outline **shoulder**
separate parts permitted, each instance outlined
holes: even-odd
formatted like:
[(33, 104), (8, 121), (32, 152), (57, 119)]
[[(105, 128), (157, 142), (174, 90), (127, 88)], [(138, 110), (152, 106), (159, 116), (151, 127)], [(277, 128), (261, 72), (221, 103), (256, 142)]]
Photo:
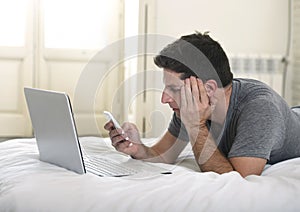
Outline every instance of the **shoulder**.
[(238, 85), (236, 86), (239, 94), (239, 97), (248, 96), (257, 96), (257, 94), (264, 95), (271, 95), (278, 94), (272, 88), (263, 82), (253, 79), (240, 78), (236, 78), (232, 81)]
[(283, 98), (271, 88), (267, 85), (259, 81), (250, 79), (235, 79), (233, 83), (235, 83), (235, 89), (234, 98), (231, 98), (232, 104), (231, 108), (232, 112), (232, 123), (240, 124), (246, 122), (256, 122), (262, 120), (266, 118), (268, 123), (276, 121), (278, 125), (282, 126), (286, 122), (290, 110), (289, 106)]
[(247, 108), (251, 107), (252, 108), (256, 108), (261, 109), (270, 107), (278, 109), (282, 106), (286, 107), (287, 105), (284, 99), (274, 90), (266, 84), (260, 81), (252, 79), (248, 79), (236, 78), (238, 79), (234, 79), (234, 83), (236, 83), (237, 84), (236, 89), (236, 99), (235, 108), (239, 110), (241, 110), (246, 107)]

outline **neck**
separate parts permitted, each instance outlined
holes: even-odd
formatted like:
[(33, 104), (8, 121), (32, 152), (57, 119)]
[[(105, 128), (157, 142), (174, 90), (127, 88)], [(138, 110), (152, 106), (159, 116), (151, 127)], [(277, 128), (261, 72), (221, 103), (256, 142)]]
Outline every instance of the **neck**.
[(230, 100), (232, 92), (232, 82), (231, 84), (225, 87), (224, 90), (225, 88), (225, 92), (226, 106), (226, 113), (227, 113), (230, 102)]
[(216, 106), (211, 118), (211, 121), (215, 122), (219, 124), (223, 124), (226, 118), (226, 115), (229, 107), (231, 94), (232, 94), (232, 82), (231, 84), (223, 88), (219, 89), (218, 95), (216, 96), (217, 102)]

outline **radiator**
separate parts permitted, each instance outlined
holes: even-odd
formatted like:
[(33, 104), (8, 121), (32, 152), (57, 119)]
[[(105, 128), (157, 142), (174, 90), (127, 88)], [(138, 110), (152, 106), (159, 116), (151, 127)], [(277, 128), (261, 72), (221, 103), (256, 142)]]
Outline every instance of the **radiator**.
[(246, 55), (230, 55), (229, 58), (230, 66), (235, 78), (248, 78), (260, 80), (268, 85), (281, 95), (283, 91), (283, 84), (284, 82), (282, 56), (278, 55), (250, 55), (252, 56)]

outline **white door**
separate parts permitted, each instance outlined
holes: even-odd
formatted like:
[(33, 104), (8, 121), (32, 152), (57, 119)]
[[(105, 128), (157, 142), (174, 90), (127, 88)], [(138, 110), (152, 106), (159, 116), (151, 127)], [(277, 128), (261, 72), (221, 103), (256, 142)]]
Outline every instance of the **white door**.
[(27, 136), (31, 135), (31, 128), (30, 121), (28, 117), (23, 94), (23, 86), (32, 86), (33, 68), (33, 40), (32, 33), (33, 25), (32, 21), (33, 16), (32, 7), (32, 2), (24, 0), (12, 0), (8, 1), (2, 0), (0, 2), (0, 137), (23, 136)]
[[(73, 104), (76, 87), (85, 69), (94, 65), (108, 71), (106, 73), (105, 82), (99, 82), (92, 111), (85, 103), (79, 99), (80, 105), (74, 105), (78, 131), (80, 135), (87, 135), (103, 133), (103, 122), (102, 111), (110, 109), (112, 100), (113, 84), (121, 81), (123, 76), (121, 66), (114, 66), (110, 62), (110, 55), (105, 55), (105, 58), (95, 58), (103, 49), (107, 49), (112, 43), (123, 37), (123, 0), (112, 0), (108, 1), (100, 0), (13, 0), (9, 1), (0, 0), (0, 86), (1, 91), (0, 98), (0, 137), (32, 136), (32, 129), (23, 94), (23, 87), (27, 86), (59, 91), (68, 93)], [(121, 58), (122, 54), (121, 50), (116, 54)], [(85, 81), (86, 85), (89, 86), (89, 81)]]
[(171, 118), (173, 113), (169, 106), (161, 103), (161, 97), (164, 86), (163, 83), (163, 71), (154, 65), (153, 57), (165, 46), (176, 39), (167, 35), (161, 35), (156, 33), (157, 17), (156, 18), (157, 0), (139, 0), (139, 34), (141, 34), (139, 45), (141, 49), (143, 57), (139, 57), (138, 63), (139, 77), (142, 89), (143, 92), (139, 92), (136, 96), (136, 122), (142, 134), (142, 137), (147, 137), (151, 138), (155, 137), (159, 137), (163, 135), (168, 127)]

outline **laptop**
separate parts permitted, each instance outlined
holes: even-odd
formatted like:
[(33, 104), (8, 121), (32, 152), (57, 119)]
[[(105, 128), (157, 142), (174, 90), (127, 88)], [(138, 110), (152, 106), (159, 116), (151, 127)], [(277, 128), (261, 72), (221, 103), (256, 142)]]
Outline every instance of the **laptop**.
[(77, 133), (71, 105), (69, 97), (66, 93), (25, 87), (24, 91), (29, 112), (38, 148), (41, 161), (48, 162), (75, 172), (79, 174), (92, 173), (101, 176), (114, 176), (119, 177), (139, 174), (140, 172), (149, 173), (171, 174), (171, 173), (168, 169), (140, 161), (129, 158), (126, 162), (114, 160), (106, 155), (102, 156), (100, 155), (92, 156), (87, 154), (80, 145)]

